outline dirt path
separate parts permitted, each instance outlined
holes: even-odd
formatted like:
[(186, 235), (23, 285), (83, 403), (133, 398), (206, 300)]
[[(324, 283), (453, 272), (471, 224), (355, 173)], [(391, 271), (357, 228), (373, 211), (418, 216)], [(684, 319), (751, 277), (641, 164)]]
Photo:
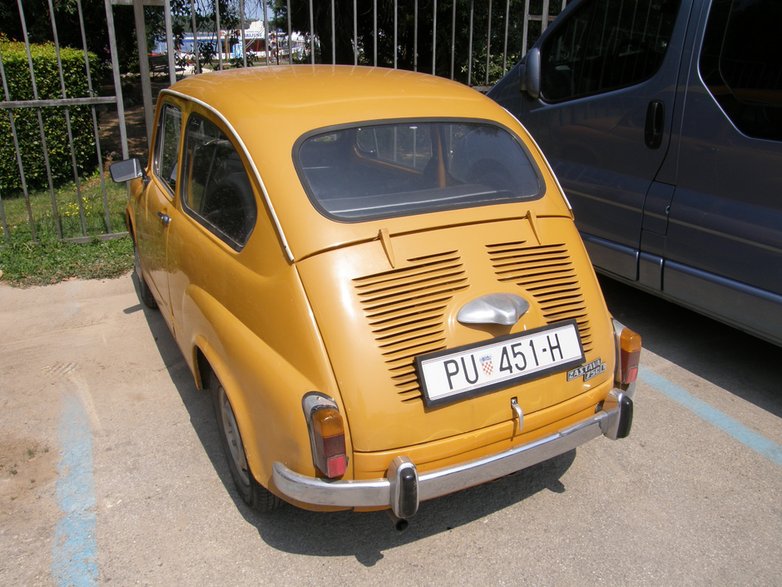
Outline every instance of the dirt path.
[[(128, 348), (134, 327), (142, 333), (147, 326), (128, 278), (106, 281), (69, 281), (55, 286), (19, 289), (0, 284), (0, 488), (0, 584), (49, 584), (55, 559), (66, 555), (55, 553), (70, 525), (75, 527), (77, 522), (63, 515), (65, 510), (72, 509), (78, 514), (76, 501), (89, 495), (92, 486), (79, 476), (78, 466), (63, 457), (63, 445), (70, 443), (68, 434), (93, 431), (97, 436), (104, 428), (94, 407), (106, 393), (117, 393), (127, 382), (127, 373), (115, 367), (117, 357), (133, 351)], [(88, 425), (62, 417), (67, 405), (82, 406)]]
[[(144, 117), (144, 110), (139, 83), (132, 90), (123, 92), (129, 157), (138, 157), (145, 161), (148, 155), (147, 134)], [(121, 158), (120, 135), (116, 108), (112, 107), (101, 110), (100, 116), (100, 133), (101, 149), (106, 159), (117, 160)], [(168, 83), (160, 80), (163, 78), (154, 78), (152, 82), (152, 97), (154, 106), (157, 95), (161, 89), (168, 87)], [(105, 89), (105, 93), (114, 94), (113, 87)]]

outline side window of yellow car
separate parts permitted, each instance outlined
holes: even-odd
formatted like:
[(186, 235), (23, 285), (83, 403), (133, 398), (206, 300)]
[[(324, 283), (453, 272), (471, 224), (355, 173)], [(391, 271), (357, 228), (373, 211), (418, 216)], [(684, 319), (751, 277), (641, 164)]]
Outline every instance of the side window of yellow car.
[(177, 165), (179, 149), (179, 142), (182, 119), (182, 114), (179, 108), (167, 103), (162, 110), (157, 131), (157, 139), (155, 148), (154, 167), (154, 172), (169, 189), (172, 195), (176, 191), (177, 171)]
[(200, 223), (236, 250), (240, 250), (248, 240), (256, 221), (257, 208), (251, 185), (241, 158), (233, 144), (217, 126), (199, 114), (192, 114), (188, 119), (185, 138), (183, 202), (185, 210)]

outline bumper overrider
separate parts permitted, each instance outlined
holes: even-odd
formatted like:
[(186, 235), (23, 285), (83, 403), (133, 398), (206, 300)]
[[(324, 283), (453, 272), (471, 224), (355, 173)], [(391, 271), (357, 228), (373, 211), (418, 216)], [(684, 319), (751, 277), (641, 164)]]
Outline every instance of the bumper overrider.
[(512, 449), (456, 465), (419, 474), (414, 463), (406, 456), (397, 456), (392, 462), (386, 477), (368, 480), (341, 480), (331, 481), (299, 474), (279, 462), (273, 464), (273, 482), (281, 493), (295, 501), (312, 505), (346, 507), (389, 507), (398, 518), (407, 519), (416, 514), (420, 502), (445, 495), (502, 477), (565, 453), (592, 439), (602, 435), (614, 439), (627, 437), (632, 423), (633, 403), (629, 393), (615, 389), (610, 392), (601, 409), (591, 416), (556, 433)]

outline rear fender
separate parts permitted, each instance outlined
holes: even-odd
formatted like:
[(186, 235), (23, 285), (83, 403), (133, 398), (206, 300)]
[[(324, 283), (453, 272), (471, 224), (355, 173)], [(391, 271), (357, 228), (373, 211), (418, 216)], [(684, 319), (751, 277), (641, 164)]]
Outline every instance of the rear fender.
[[(315, 475), (308, 430), (302, 409), (302, 397), (310, 391), (319, 391), (334, 397), (344, 418), (345, 410), (334, 381), (320, 387), (246, 326), (216, 299), (201, 288), (189, 286), (183, 302), (183, 316), (187, 316), (187, 321), (183, 323), (183, 338), (190, 341), (188, 356), (198, 387), (205, 388), (207, 374), (202, 372), (197, 357), (199, 351), (223, 386), (233, 408), (251, 470), (257, 481), (270, 490), (273, 461), (281, 461), (293, 469)], [(353, 454), (347, 429), (346, 446), (348, 455)], [(350, 461), (345, 477), (352, 476), (352, 466)]]

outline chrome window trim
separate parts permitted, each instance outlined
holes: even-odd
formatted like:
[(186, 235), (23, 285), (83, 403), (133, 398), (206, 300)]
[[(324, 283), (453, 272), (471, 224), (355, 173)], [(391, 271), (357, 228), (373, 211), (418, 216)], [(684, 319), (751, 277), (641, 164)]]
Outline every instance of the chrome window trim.
[(262, 194), (286, 256), (291, 264), (295, 260), (287, 240), (276, 212), (269, 197), (268, 192), (255, 163), (242, 139), (228, 120), (217, 110), (206, 102), (192, 96), (170, 89), (163, 89), (160, 94), (172, 95), (200, 106), (214, 115), (224, 124), (242, 150), (261, 189)]

